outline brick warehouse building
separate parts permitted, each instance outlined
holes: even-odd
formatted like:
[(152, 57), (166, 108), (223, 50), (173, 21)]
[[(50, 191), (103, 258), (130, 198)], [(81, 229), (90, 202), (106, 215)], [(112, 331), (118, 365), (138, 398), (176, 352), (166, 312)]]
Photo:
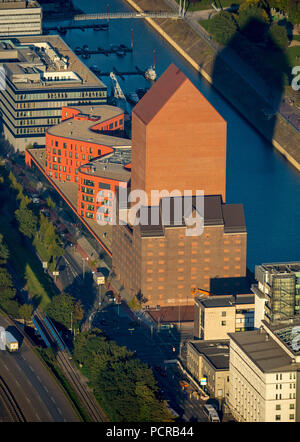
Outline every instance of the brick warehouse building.
[[(77, 213), (86, 218), (96, 221), (97, 211), (99, 207), (98, 214), (101, 220), (105, 219), (110, 223), (112, 215), (113, 197), (116, 188), (127, 187), (130, 177), (131, 141), (120, 136), (124, 129), (124, 111), (118, 107), (105, 105), (98, 106), (73, 106), (62, 108), (62, 122), (56, 126), (49, 128), (46, 132), (44, 159), (45, 172), (50, 178), (59, 182), (73, 182), (77, 189)], [(29, 149), (25, 152), (27, 165), (32, 159), (30, 153), (35, 149)], [(97, 197), (102, 199), (97, 202)]]
[[(242, 204), (225, 204), (226, 168), (226, 123), (199, 91), (175, 65), (171, 65), (134, 108), (132, 116), (132, 190), (140, 189), (145, 190), (150, 198), (151, 190), (192, 190), (194, 195), (197, 190), (204, 190), (204, 233), (199, 236), (186, 236), (187, 226), (171, 218), (167, 224), (163, 222), (161, 211), (162, 200), (149, 201), (149, 205), (155, 206), (160, 215), (160, 225), (117, 225), (113, 230), (112, 256), (114, 271), (125, 287), (132, 295), (142, 292), (148, 306), (192, 305), (194, 301), (191, 289), (198, 287), (210, 290), (211, 280), (230, 277), (244, 277), (246, 273), (246, 229)], [(169, 200), (174, 205), (174, 197)]]

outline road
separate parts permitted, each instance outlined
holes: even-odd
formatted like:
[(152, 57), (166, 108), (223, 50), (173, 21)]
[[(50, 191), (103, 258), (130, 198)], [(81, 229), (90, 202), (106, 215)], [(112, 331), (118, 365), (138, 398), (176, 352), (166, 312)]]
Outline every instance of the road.
[[(180, 338), (174, 336), (167, 331), (151, 333), (150, 329), (142, 326), (138, 327), (132, 327), (133, 320), (128, 311), (121, 305), (117, 305), (108, 301), (107, 296), (102, 296), (102, 304), (101, 309), (97, 312), (93, 311), (92, 318), (92, 326), (98, 327), (102, 330), (112, 339), (116, 341), (118, 345), (125, 346), (136, 353), (139, 358), (153, 367), (157, 366), (166, 367), (167, 371), (167, 377), (160, 376), (158, 372), (154, 370), (155, 374), (160, 386), (164, 391), (164, 397), (170, 400), (170, 405), (181, 415), (183, 420), (188, 421), (208, 421), (200, 407), (201, 401), (189, 397), (188, 392), (183, 392), (179, 385), (179, 381), (183, 376), (176, 364), (164, 364), (164, 360), (171, 360), (176, 358), (180, 350)], [(91, 269), (85, 264), (85, 279), (83, 279), (83, 272), (82, 259), (72, 247), (66, 247), (64, 256), (60, 258), (59, 265), (62, 269), (60, 273), (60, 280), (64, 288), (71, 294), (77, 298), (84, 300), (82, 292), (91, 292)]]
[[(27, 422), (75, 422), (79, 421), (77, 415), (59, 387), (38, 358), (32, 351), (27, 343), (23, 340), (19, 352), (11, 354), (7, 351), (0, 351), (0, 375), (5, 381), (22, 411)], [(4, 318), (0, 316), (0, 326), (6, 328), (12, 324)]]
[(94, 318), (92, 325), (99, 328), (104, 332), (120, 346), (126, 346), (129, 350), (133, 351), (140, 360), (147, 363), (152, 367), (159, 366), (166, 368), (166, 376), (162, 376), (154, 369), (155, 376), (162, 391), (163, 397), (170, 401), (170, 406), (176, 410), (184, 421), (197, 421), (201, 422), (208, 421), (201, 407), (203, 402), (189, 397), (189, 391), (182, 391), (179, 385), (179, 381), (184, 378), (176, 364), (170, 363), (165, 363), (164, 361), (177, 358), (173, 350), (173, 346), (178, 347), (176, 341), (169, 335), (162, 337), (154, 331), (151, 335), (151, 331), (140, 325), (134, 325), (132, 319), (127, 314), (122, 305), (118, 305), (109, 303), (105, 296), (101, 308)]

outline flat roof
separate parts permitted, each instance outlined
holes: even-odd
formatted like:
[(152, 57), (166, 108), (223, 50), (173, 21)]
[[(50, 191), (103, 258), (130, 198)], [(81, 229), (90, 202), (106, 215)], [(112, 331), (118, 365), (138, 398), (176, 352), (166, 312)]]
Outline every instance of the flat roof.
[(201, 298), (197, 298), (200, 303), (205, 307), (207, 308), (228, 307), (235, 305), (235, 306), (242, 305), (249, 305), (253, 304), (254, 307), (254, 305), (255, 300), (254, 299), (254, 295), (246, 295), (226, 296), (222, 296), (218, 295), (220, 296), (214, 296), (202, 299)]
[[(51, 135), (80, 141), (93, 143), (99, 145), (111, 147), (131, 147), (131, 140), (127, 138), (118, 137), (118, 136), (107, 135), (107, 133), (98, 132), (92, 129), (92, 127), (102, 121), (102, 118), (98, 121), (84, 120), (79, 120), (70, 118), (65, 120), (59, 124), (51, 127), (47, 129), (47, 133)], [(107, 109), (107, 115), (111, 112)]]
[(188, 344), (195, 350), (196, 350), (199, 355), (204, 355), (205, 357), (216, 370), (229, 370), (229, 340), (210, 340), (204, 341), (200, 340), (198, 341), (192, 341)]
[(131, 175), (130, 170), (126, 169), (122, 163), (109, 162), (105, 162), (105, 158), (101, 158), (95, 159), (90, 162), (79, 167), (78, 170), (82, 173), (86, 173), (87, 175), (106, 178), (120, 181), (128, 183), (130, 179)]
[(146, 312), (156, 323), (160, 322), (161, 323), (167, 323), (188, 322), (194, 322), (194, 306), (188, 305), (183, 306), (171, 306), (161, 307), (158, 309), (147, 309)]
[(296, 273), (300, 272), (300, 262), (282, 262), (284, 263), (278, 262), (280, 263), (264, 263), (255, 267), (260, 268), (261, 268), (273, 274), (274, 275), (281, 275), (287, 273), (287, 274)]
[(300, 368), (300, 363), (292, 363), (292, 359), (284, 349), (263, 329), (259, 330), (249, 331), (238, 333), (228, 333), (228, 335), (241, 349), (263, 373), (269, 373), (281, 371), (291, 371)]
[(7, 9), (18, 9), (35, 8), (39, 8), (41, 7), (37, 1), (33, 0), (26, 1), (24, 0), (18, 0), (10, 1), (0, 0), (0, 10)]
[[(40, 36), (29, 36), (11, 37), (0, 39), (0, 62), (2, 62), (8, 78), (14, 85), (17, 90), (32, 90), (73, 89), (77, 88), (84, 89), (93, 87), (106, 89), (105, 84), (96, 77), (74, 53), (68, 45), (57, 35), (44, 35)], [(52, 75), (52, 81), (48, 80)]]
[[(96, 105), (90, 104), (88, 105), (71, 105), (63, 106), (69, 109), (79, 110), (80, 114), (92, 117), (99, 117), (101, 120), (95, 122), (94, 124), (98, 124), (107, 120), (124, 114), (124, 110), (119, 107), (110, 105), (102, 104)], [(93, 121), (90, 121), (90, 124), (93, 125)], [(59, 126), (61, 125), (56, 125)]]
[[(244, 221), (243, 206), (240, 204), (230, 204), (225, 210), (226, 204), (222, 203), (221, 195), (204, 195), (203, 213), (199, 212), (200, 216), (204, 216), (204, 226), (224, 225), (224, 231), (232, 233), (242, 233), (246, 232), (245, 219)], [(197, 205), (196, 196), (187, 196), (185, 197), (169, 197), (161, 198), (159, 208), (159, 224), (151, 223), (147, 225), (141, 225), (141, 235), (146, 237), (155, 236), (161, 236), (163, 233), (163, 226), (166, 228), (173, 227), (186, 226), (184, 215), (185, 208), (184, 203), (185, 199), (191, 199), (191, 203), (190, 206), (191, 210), (198, 210)], [(154, 207), (144, 207), (140, 210), (149, 211), (148, 218), (151, 219), (150, 214), (152, 209), (153, 211), (154, 219), (156, 219), (158, 209)], [(169, 219), (164, 216), (162, 209), (164, 204), (169, 205), (170, 209), (168, 213)], [(181, 207), (181, 212), (176, 210), (177, 207)], [(190, 213), (185, 213), (187, 219), (190, 215)], [(201, 204), (198, 205), (201, 212)]]

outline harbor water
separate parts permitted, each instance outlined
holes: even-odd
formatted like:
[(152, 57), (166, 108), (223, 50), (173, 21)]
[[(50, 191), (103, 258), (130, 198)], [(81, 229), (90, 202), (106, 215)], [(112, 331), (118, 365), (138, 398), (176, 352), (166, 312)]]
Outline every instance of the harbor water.
[[(278, 262), (300, 260), (300, 174), (266, 141), (261, 137), (253, 127), (166, 42), (143, 19), (111, 19), (109, 23), (109, 30), (103, 31), (71, 29), (62, 37), (72, 49), (86, 45), (92, 50), (98, 47), (109, 49), (113, 45), (123, 44), (131, 47), (131, 28), (133, 37), (133, 51), (123, 56), (115, 54), (106, 55), (97, 54), (83, 60), (87, 66), (97, 65), (102, 72), (110, 72), (115, 68), (119, 71), (134, 71), (137, 65), (143, 71), (153, 64), (153, 50), (155, 50), (156, 73), (159, 77), (172, 62), (180, 68), (218, 111), (227, 122), (228, 127), (227, 146), (227, 203), (242, 203), (244, 207), (248, 234), (247, 264), (250, 270), (254, 270), (254, 265), (266, 262)], [(134, 93), (137, 89), (151, 86), (149, 82), (141, 76), (130, 76), (118, 80), (124, 93)], [(73, 0), (74, 5), (85, 13), (106, 12), (107, 2), (96, 0)], [(111, 12), (131, 11), (129, 7), (122, 0), (109, 0), (109, 8)], [(109, 77), (101, 77), (102, 81), (111, 89), (111, 81)], [(43, 25), (66, 25), (68, 22), (52, 22)], [(199, 176), (201, 173), (201, 164), (199, 164)], [(184, 155), (184, 146), (181, 147)]]

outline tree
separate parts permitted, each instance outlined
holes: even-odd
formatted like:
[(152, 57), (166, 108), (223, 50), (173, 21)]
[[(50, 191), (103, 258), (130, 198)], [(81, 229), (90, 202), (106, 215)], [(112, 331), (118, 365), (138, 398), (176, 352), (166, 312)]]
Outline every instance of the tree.
[(76, 303), (74, 298), (70, 295), (66, 293), (61, 294), (53, 297), (50, 303), (47, 307), (47, 313), (50, 318), (64, 326), (68, 329), (70, 329), (73, 321), (73, 324), (78, 326), (79, 321), (83, 318), (83, 310), (80, 301)]
[(19, 224), (19, 229), (22, 234), (27, 237), (30, 238), (34, 237), (35, 234), (37, 229), (37, 218), (33, 213), (31, 210), (26, 208), (27, 209), (19, 209), (15, 211), (15, 215), (17, 220)]
[(289, 42), (286, 29), (282, 26), (277, 25), (279, 24), (274, 24), (270, 27), (269, 31), (269, 35), (268, 33), (270, 43), (273, 48), (276, 49), (281, 50), (285, 50), (288, 46)]
[(270, 8), (274, 8), (279, 10), (284, 13), (287, 13), (288, 7), (288, 0), (269, 0), (269, 4)]
[(4, 303), (3, 302), (14, 298), (16, 294), (16, 291), (13, 284), (12, 279), (6, 268), (0, 267), (0, 304)]
[(259, 7), (251, 6), (251, 5), (239, 11), (238, 21), (238, 25), (241, 32), (251, 41), (255, 43), (260, 43), (264, 41), (265, 35), (270, 21), (268, 15), (264, 9)]
[(0, 234), (0, 264), (5, 264), (9, 256), (9, 251), (6, 245), (4, 244), (3, 240), (3, 236), (4, 235)]
[(8, 299), (10, 300), (7, 300), (2, 303), (1, 302), (1, 306), (6, 313), (11, 316), (15, 318), (18, 318), (19, 316), (19, 305), (17, 301)]
[(33, 309), (32, 305), (26, 304), (24, 304), (19, 307), (19, 316), (25, 320), (26, 321), (30, 321), (32, 315)]
[(112, 421), (123, 422), (172, 422), (173, 419), (162, 401), (157, 398), (158, 387), (151, 368), (146, 364), (135, 358), (132, 352), (125, 347), (120, 347), (113, 341), (107, 340), (99, 330), (94, 330), (89, 333), (82, 333), (75, 338), (74, 346), (73, 359), (78, 363), (83, 364), (82, 370), (89, 379), (90, 383), (94, 390), (97, 399), (109, 415)]
[(49, 195), (46, 200), (47, 204), (49, 208), (53, 208), (54, 209), (56, 205), (55, 203)]
[(233, 17), (229, 12), (225, 11), (221, 11), (211, 19), (208, 23), (208, 31), (214, 38), (218, 43), (225, 45), (230, 41), (237, 31), (237, 25)]
[(289, 0), (288, 5), (288, 14), (289, 20), (293, 25), (300, 24), (300, 1), (298, 0)]

